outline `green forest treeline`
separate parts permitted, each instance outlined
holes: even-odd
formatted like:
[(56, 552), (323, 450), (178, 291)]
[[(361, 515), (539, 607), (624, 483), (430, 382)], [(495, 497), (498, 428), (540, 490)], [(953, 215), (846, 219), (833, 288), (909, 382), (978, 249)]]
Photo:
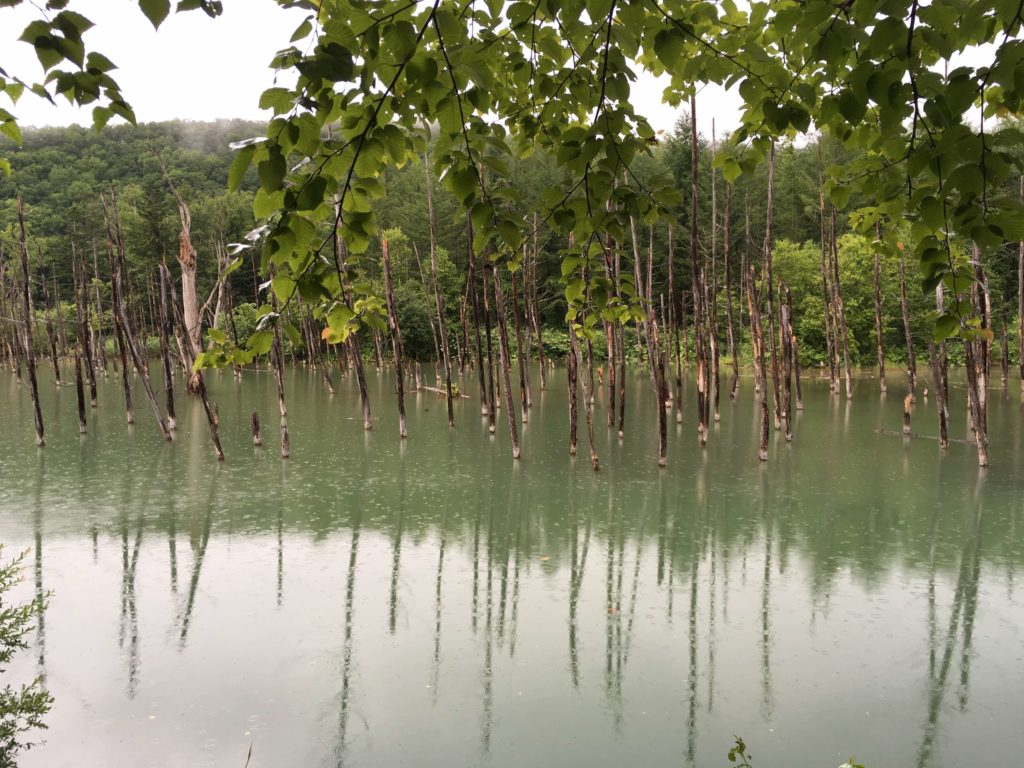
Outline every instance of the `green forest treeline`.
[[(252, 198), (259, 183), (251, 170), (237, 193), (227, 193), (227, 173), (233, 154), (229, 143), (260, 135), (263, 123), (220, 121), (211, 123), (176, 122), (109, 127), (100, 132), (78, 127), (27, 130), (22, 147), (2, 146), (12, 165), (11, 176), (0, 180), (0, 242), (6, 263), (16, 256), (16, 198), (23, 195), (37, 309), (72, 295), (71, 244), (96, 266), (109, 309), (109, 269), (100, 193), (116, 187), (125, 234), (130, 281), (144, 315), (159, 262), (165, 258), (175, 275), (179, 225), (177, 208), (160, 163), (192, 210), (192, 239), (198, 251), (198, 281), (201, 300), (211, 292), (217, 280), (216, 249), (241, 241), (253, 227)], [(837, 143), (826, 141), (778, 146), (773, 229), (775, 275), (791, 287), (801, 359), (805, 365), (822, 365), (826, 352), (821, 270), (820, 168), (835, 162), (843, 151)], [(422, 161), (386, 173), (387, 196), (377, 210), (391, 248), (405, 352), (416, 359), (432, 359), (434, 352), (430, 323), (434, 302), (423, 286), (419, 264), (429, 253), (426, 167)], [(859, 205), (855, 198), (837, 217), (841, 285), (854, 365), (869, 367), (875, 364), (874, 253), (872, 242), (850, 230), (847, 216)], [(759, 263), (764, 235), (767, 177), (765, 168), (737, 180), (731, 191), (729, 269), (741, 359), (751, 359), (744, 305), (739, 304), (740, 264), (744, 258)], [(439, 283), (444, 296), (450, 333), (460, 327), (468, 255), (466, 222), (458, 202), (434, 179), (433, 192), (439, 250)], [(557, 252), (566, 244), (548, 228), (539, 227), (538, 295), (550, 353), (565, 351), (565, 302)], [(684, 192), (690, 189), (689, 126), (686, 117), (634, 166), (639, 182), (656, 174), (669, 174)], [(986, 264), (996, 334), (1006, 327), (1014, 338), (1017, 319), (1017, 248), (1008, 245)], [(883, 340), (887, 359), (900, 364), (907, 356), (899, 296), (899, 252), (882, 255)], [(250, 250), (243, 265), (230, 276), (238, 335), (242, 337), (255, 324), (255, 306), (261, 303), (257, 256)], [(539, 206), (538, 191), (559, 179), (552, 159), (536, 154), (513, 162), (512, 178), (525, 206)], [(908, 304), (915, 349), (925, 352), (934, 319), (934, 296), (922, 294), (914, 260), (906, 263)], [(700, 137), (698, 225), (702, 258), (711, 245), (712, 144), (708, 136)], [(654, 296), (667, 294), (668, 228), (661, 224), (638, 230), (642, 254), (654, 253)], [(690, 289), (689, 245), (689, 195), (684, 193), (674, 240), (674, 279), (685, 295)], [(720, 219), (716, 234), (720, 336), (725, 339), (724, 222)], [(375, 245), (359, 264), (372, 282), (380, 279), (379, 255)], [(724, 214), (725, 184), (719, 173), (716, 186), (720, 218)], [(632, 247), (622, 244), (623, 269), (631, 269)], [(68, 318), (74, 309), (64, 301)]]

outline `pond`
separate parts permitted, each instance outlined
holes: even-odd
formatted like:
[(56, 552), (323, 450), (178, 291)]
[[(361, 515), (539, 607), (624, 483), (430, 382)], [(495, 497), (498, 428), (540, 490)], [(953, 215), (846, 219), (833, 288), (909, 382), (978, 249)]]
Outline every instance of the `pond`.
[[(344, 379), (330, 398), (318, 377), (301, 369), (287, 373), (292, 458), (279, 460), (274, 379), (265, 371), (209, 376), (209, 391), (219, 408), (226, 463), (214, 461), (201, 406), (179, 396), (177, 439), (164, 445), (138, 388), (135, 426), (126, 427), (118, 376), (102, 381), (87, 435), (79, 437), (73, 386), (55, 387), (51, 368), (40, 373), (47, 446), (35, 449), (28, 390), (0, 372), (0, 534), (5, 557), (27, 550), (19, 598), (49, 592), (49, 605), (10, 674), (19, 681), (41, 673), (55, 699), (44, 744), (25, 754), (21, 766), (239, 766), (307, 766), (724, 766), (735, 733), (745, 737), (758, 768), (836, 766), (852, 755), (869, 767), (1010, 764), (1019, 758), (1024, 691), (1024, 432), (1017, 383), (990, 396), (991, 468), (980, 474), (972, 447), (955, 442), (943, 456), (934, 440), (880, 434), (901, 427), (903, 382), (893, 377), (886, 397), (868, 377), (857, 381), (852, 402), (829, 395), (826, 382), (807, 381), (791, 444), (773, 432), (768, 463), (757, 462), (757, 411), (749, 377), (734, 402), (725, 398), (704, 452), (697, 445), (691, 381), (682, 425), (669, 424), (669, 468), (657, 469), (655, 406), (644, 374), (631, 374), (624, 440), (606, 427), (603, 392), (594, 413), (601, 472), (590, 470), (582, 421), (579, 457), (568, 457), (565, 369), (552, 370), (523, 430), (523, 459), (512, 462), (503, 411), (492, 437), (475, 398), (457, 402), (455, 431), (448, 431), (444, 401), (429, 391), (408, 397), (409, 440), (399, 442), (392, 376), (368, 368), (376, 429), (365, 434), (354, 381)], [(918, 400), (914, 432), (936, 433), (934, 401)], [(254, 407), (263, 419), (265, 448), (252, 448), (248, 421)], [(963, 389), (954, 387), (953, 436), (964, 437)]]

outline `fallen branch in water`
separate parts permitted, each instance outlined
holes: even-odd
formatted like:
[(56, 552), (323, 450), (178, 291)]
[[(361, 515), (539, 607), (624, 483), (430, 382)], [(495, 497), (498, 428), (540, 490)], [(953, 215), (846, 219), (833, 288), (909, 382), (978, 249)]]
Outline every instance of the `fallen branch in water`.
[[(911, 438), (918, 438), (932, 440), (939, 440), (939, 437), (934, 435), (925, 435), (917, 433), (910, 433), (898, 432), (879, 428), (874, 431), (882, 435)], [(974, 441), (963, 439), (950, 438), (948, 441), (968, 445), (973, 445)]]

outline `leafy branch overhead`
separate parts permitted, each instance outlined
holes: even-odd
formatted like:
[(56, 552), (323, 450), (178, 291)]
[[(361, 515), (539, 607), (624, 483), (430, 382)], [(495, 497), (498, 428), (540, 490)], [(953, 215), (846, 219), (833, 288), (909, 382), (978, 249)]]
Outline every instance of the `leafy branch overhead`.
[[(643, 316), (630, 286), (593, 285), (585, 266), (607, 241), (625, 241), (630, 221), (674, 220), (680, 195), (665, 179), (638, 179), (632, 165), (660, 139), (629, 98), (639, 71), (666, 76), (665, 101), (678, 106), (705, 82), (737, 89), (743, 99), (742, 124), (715, 159), (729, 183), (766, 159), (773, 142), (815, 130), (831, 134), (851, 148), (853, 161), (827, 169), (830, 201), (841, 210), (855, 194), (871, 203), (857, 212), (856, 225), (873, 234), (876, 223), (911, 224), (908, 242), (897, 242), (898, 226), (884, 226), (881, 247), (915, 254), (925, 292), (941, 286), (957, 297), (973, 283), (972, 248), (988, 251), (1024, 237), (1024, 214), (1005, 182), (1023, 171), (1010, 151), (1024, 139), (1014, 120), (1024, 96), (1020, 0), (842, 0), (756, 0), (748, 4), (683, 0), (434, 0), (278, 0), (282, 6), (305, 8), (309, 13), (271, 66), (293, 76), (263, 93), (260, 104), (274, 113), (264, 136), (240, 144), (229, 176), (232, 187), (255, 165), (261, 186), (255, 200), (263, 269), (280, 304), (299, 297), (316, 308), (337, 340), (366, 322), (380, 326), (385, 309), (361, 276), (360, 257), (379, 234), (374, 204), (385, 195), (383, 171), (419, 159), (425, 146), (424, 121), (432, 132), (434, 172), (464, 207), (472, 223), (475, 249), (503, 268), (518, 269), (522, 244), (538, 225), (552, 227), (574, 245), (566, 251), (565, 288), (570, 306), (592, 306), (598, 316)], [(14, 102), (27, 87), (46, 99), (61, 95), (81, 104), (96, 104), (93, 121), (100, 127), (114, 115), (135, 120), (111, 73), (115, 65), (82, 42), (91, 22), (71, 9), (69, 0), (53, 0), (23, 34), (48, 73), (43, 83), (31, 85), (0, 71), (0, 87)], [(564, 178), (541, 193), (539, 207), (526, 207), (509, 184), (509, 164), (539, 150), (554, 156)], [(935, 324), (937, 337), (971, 333), (976, 324), (955, 299)], [(171, 0), (138, 0), (142, 12), (157, 27), (172, 10)], [(219, 15), (220, 2), (181, 0), (173, 9)], [(15, 116), (0, 110), (0, 131), (19, 140)], [(992, 51), (985, 65), (961, 64)]]

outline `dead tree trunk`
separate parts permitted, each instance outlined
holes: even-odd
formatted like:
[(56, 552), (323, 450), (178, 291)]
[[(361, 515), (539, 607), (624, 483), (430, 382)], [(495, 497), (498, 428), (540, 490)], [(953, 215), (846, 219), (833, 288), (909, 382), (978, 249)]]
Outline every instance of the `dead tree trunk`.
[(792, 337), (789, 306), (785, 300), (785, 289), (780, 279), (779, 286), (780, 326), (780, 349), (783, 359), (783, 394), (782, 409), (785, 422), (785, 437), (787, 441), (792, 441), (792, 356), (791, 341)]
[(468, 262), (467, 289), (471, 295), (471, 300), (476, 352), (476, 359), (481, 405), (481, 415), (488, 415), (490, 408), (490, 403), (484, 367), (484, 356), (480, 325), (481, 320), (480, 316), (479, 295), (477, 287), (476, 266), (476, 256), (473, 242), (474, 236), (471, 217), (467, 213)]
[[(497, 320), (499, 340), (499, 350), (502, 382), (509, 425), (513, 459), (520, 459), (520, 451), (518, 431), (516, 423), (515, 406), (511, 380), (510, 344), (508, 334), (505, 297), (496, 265), (492, 264), (490, 268), (495, 301), (495, 309)], [(523, 414), (523, 420), (525, 421), (525, 406), (522, 406)]]
[(691, 204), (690, 209), (690, 253), (697, 377), (698, 440), (701, 446), (706, 445), (708, 429), (710, 372), (706, 353), (708, 329), (704, 304), (705, 295), (703, 271), (698, 262), (698, 180), (698, 138), (696, 124), (696, 96), (690, 95), (690, 143)]
[(767, 383), (765, 379), (765, 361), (764, 344), (760, 316), (759, 303), (755, 281), (755, 274), (754, 265), (750, 263), (748, 267), (747, 282), (747, 296), (750, 321), (753, 352), (756, 363), (761, 372), (762, 382), (760, 401), (761, 417), (761, 422), (759, 434), (759, 461), (767, 461), (768, 457), (769, 416)]
[(717, 298), (718, 289), (717, 276), (717, 243), (718, 221), (717, 194), (717, 169), (713, 166), (716, 150), (715, 122), (712, 118), (712, 145), (711, 149), (712, 159), (711, 184), (711, 216), (710, 285), (705, 286), (705, 300), (708, 311), (708, 316), (713, 396), (713, 417), (715, 422), (720, 422), (720, 367), (719, 332)]
[(252, 410), (250, 418), (250, 424), (253, 444), (256, 448), (262, 446), (262, 441), (261, 428), (258, 414), (256, 410)]
[[(224, 461), (224, 455), (219, 438), (218, 421), (208, 399), (202, 369), (194, 372), (193, 380), (204, 409), (208, 424), (211, 439), (218, 461)], [(173, 281), (171, 280), (169, 270), (164, 266), (166, 283), (169, 295), (171, 311), (175, 326), (175, 335), (182, 339), (179, 343), (181, 352), (186, 355), (189, 344), (187, 340), (186, 325), (181, 311)], [(189, 359), (187, 370), (191, 370), (193, 363)]]
[[(574, 344), (570, 340), (570, 351), (566, 358), (569, 411), (569, 456), (575, 456), (577, 452), (577, 376), (579, 361)], [(571, 326), (568, 330), (570, 337), (573, 332)]]
[(90, 336), (88, 315), (89, 307), (89, 298), (87, 288), (87, 274), (84, 261), (79, 261), (75, 247), (72, 242), (72, 259), (78, 342), (89, 388), (91, 408), (97, 408), (97, 391), (96, 376), (92, 350), (90, 346)]
[(945, 449), (949, 447), (948, 426), (948, 392), (946, 368), (945, 342), (942, 342), (940, 347), (936, 348), (935, 343), (929, 342), (929, 357), (931, 364), (936, 394), (936, 404), (939, 423), (939, 443), (941, 448)]
[(495, 391), (495, 382), (490, 312), (490, 304), (488, 282), (490, 272), (486, 266), (483, 271), (483, 308), (485, 327), (486, 348), (487, 390), (489, 431), (493, 434), (496, 429), (496, 411), (498, 407)]
[(876, 347), (880, 391), (885, 392), (886, 388), (882, 309), (881, 278), (881, 248), (882, 244), (881, 225), (876, 223), (876, 243), (874, 263), (874, 295), (875, 313)]
[[(162, 160), (158, 157), (166, 180), (177, 203), (180, 221), (178, 261), (181, 271), (182, 301), (182, 311), (186, 337), (193, 359), (201, 350), (201, 321), (196, 283), (197, 253), (191, 241), (191, 217), (189, 208), (173, 183)], [(189, 378), (188, 390), (195, 392), (198, 383), (194, 374)]]
[(726, 197), (723, 227), (723, 254), (727, 320), (727, 350), (732, 362), (732, 376), (729, 395), (731, 399), (736, 399), (739, 383), (739, 373), (738, 352), (735, 339), (732, 292), (730, 274), (731, 237), (730, 232), (731, 206), (731, 199), (732, 189), (731, 184), (726, 184)]
[(433, 203), (433, 181), (430, 171), (429, 156), (424, 152), (424, 163), (427, 177), (426, 181), (428, 216), (430, 236), (430, 263), (439, 333), (445, 373), (445, 381), (449, 427), (454, 427), (454, 415), (452, 381), (452, 365), (445, 316), (444, 304), (439, 287), (436, 252), (436, 224)]
[(833, 272), (832, 276), (833, 298), (834, 304), (838, 318), (843, 355), (845, 388), (846, 396), (848, 400), (852, 398), (852, 377), (848, 333), (842, 296), (836, 230), (836, 210), (832, 207), (830, 222), (830, 247)]
[[(102, 199), (112, 266), (112, 280), (114, 300), (112, 306), (126, 347), (136, 371), (141, 379), (145, 393), (163, 438), (168, 441), (173, 439), (158, 405), (149, 377), (144, 358), (138, 347), (137, 338), (127, 312), (127, 302), (124, 287), (126, 269), (125, 250), (116, 195), (112, 189), (110, 201), (112, 211), (108, 212), (106, 202)], [(126, 392), (129, 392), (127, 365), (122, 346), (122, 362)]]
[[(282, 459), (290, 458), (290, 441), (287, 422), (287, 410), (283, 377), (283, 353), (279, 329), (275, 324), (271, 352), (277, 390), (279, 407), (280, 443), (280, 454)], [(274, 303), (276, 309), (276, 299)]]
[(388, 242), (385, 238), (381, 241), (382, 261), (388, 310), (388, 324), (391, 337), (395, 365), (399, 416), (399, 432), (402, 439), (407, 438), (407, 431), (404, 394), (403, 354), (398, 317), (392, 281)]
[(819, 217), (821, 260), (820, 265), (822, 285), (825, 329), (830, 388), (833, 393), (838, 393), (839, 389), (838, 343), (837, 324), (832, 301), (833, 293), (829, 276), (831, 259), (831, 248), (825, 213), (824, 174), (821, 153), (821, 144), (820, 139), (817, 146), (819, 186)]
[(766, 290), (766, 301), (765, 310), (768, 320), (768, 339), (770, 346), (770, 361), (773, 393), (774, 397), (773, 404), (774, 425), (776, 430), (781, 429), (781, 398), (777, 341), (775, 322), (776, 323), (772, 264), (773, 234), (772, 230), (773, 222), (775, 154), (774, 140), (770, 149), (768, 171), (766, 218), (766, 225), (763, 252), (763, 278)]
[(906, 284), (903, 252), (901, 250), (899, 264), (899, 284), (901, 308), (904, 330), (907, 352), (907, 364), (908, 382), (912, 403), (916, 398), (916, 380), (917, 376), (908, 304), (906, 294)]
[(790, 347), (795, 384), (796, 398), (796, 410), (803, 410), (801, 382), (801, 371), (799, 359), (799, 352), (797, 336), (792, 323), (794, 315), (791, 291), (787, 286), (786, 293), (786, 302), (789, 312)]
[(159, 289), (159, 301), (160, 345), (165, 383), (165, 389), (167, 420), (168, 430), (176, 430), (176, 417), (174, 399), (174, 384), (169, 342), (171, 319), (167, 304), (167, 284), (170, 280), (170, 273), (165, 263), (161, 263), (158, 268), (160, 282)]
[(528, 362), (523, 342), (523, 338), (519, 312), (519, 304), (516, 273), (512, 272), (510, 276), (511, 286), (511, 311), (514, 321), (517, 349), (517, 365), (519, 376), (520, 400), (521, 419), (524, 424), (528, 422), (528, 412), (527, 408), (528, 394), (526, 374)]
[(32, 329), (31, 287), (26, 233), (24, 221), (24, 205), (22, 197), (18, 195), (17, 210), (19, 233), (19, 247), (21, 258), (23, 285), (22, 295), (23, 301), (23, 325), (22, 340), (29, 377), (34, 413), (34, 418), (37, 446), (41, 447), (45, 446), (44, 428), (39, 399), (37, 375), (35, 364)]
[[(373, 423), (361, 351), (356, 330), (352, 330), (348, 335), (345, 341), (345, 347), (349, 355), (351, 367), (355, 370), (364, 422), (364, 430), (368, 431), (373, 429)], [(341, 239), (340, 226), (334, 235), (335, 262), (345, 304), (349, 311), (354, 314), (352, 295), (346, 280), (347, 264), (347, 256), (345, 242)]]

